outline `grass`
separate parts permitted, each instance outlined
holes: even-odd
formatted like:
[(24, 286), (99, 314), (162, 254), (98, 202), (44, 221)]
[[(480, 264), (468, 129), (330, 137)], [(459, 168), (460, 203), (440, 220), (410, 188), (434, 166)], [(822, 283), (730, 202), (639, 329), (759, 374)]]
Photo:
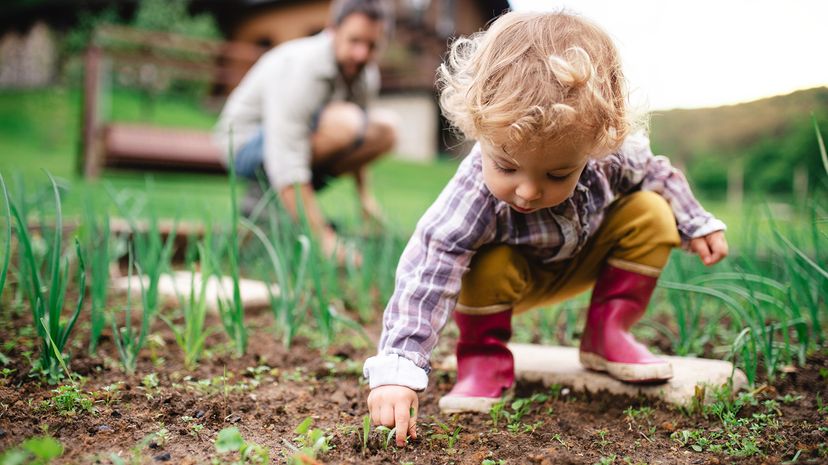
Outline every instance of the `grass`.
[[(101, 181), (85, 181), (74, 174), (74, 156), (78, 143), (78, 92), (58, 88), (52, 91), (0, 92), (0, 150), (11, 155), (0, 160), (0, 172), (18, 174), (8, 183), (12, 192), (26, 192), (26, 187), (43, 181), (33, 167), (47, 166), (59, 175), (53, 191), (60, 187), (67, 216), (93, 208), (125, 216), (133, 221), (150, 214), (151, 223), (159, 217), (192, 218), (226, 226), (242, 224), (257, 246), (251, 252), (227, 249), (245, 239), (231, 227), (229, 236), (206, 238), (207, 248), (219, 254), (210, 269), (252, 273), (268, 281), (277, 280), (282, 293), (272, 296), (272, 309), (287, 345), (310, 315), (325, 346), (333, 338), (337, 323), (359, 328), (330, 304), (342, 300), (347, 308), (356, 310), (363, 323), (375, 319), (374, 308), (383, 306), (393, 289), (393, 271), (405, 238), (454, 172), (457, 161), (444, 161), (422, 166), (388, 158), (372, 166), (373, 187), (393, 226), (380, 241), (358, 235), (359, 210), (352, 181), (340, 178), (319, 196), (322, 208), (365, 251), (366, 267), (345, 269), (344, 276), (311, 244), (302, 226), (286, 228), (288, 221), (279, 221), (278, 205), (262, 205), (268, 221), (241, 223), (233, 207), (234, 183), (220, 176), (107, 171)], [(793, 205), (757, 198), (742, 207), (701, 200), (705, 206), (729, 225), (730, 259), (711, 270), (701, 266), (696, 257), (675, 253), (654, 301), (655, 312), (642, 330), (667, 337), (675, 353), (685, 355), (711, 354), (734, 359), (754, 384), (762, 373), (771, 380), (785, 364), (804, 362), (806, 355), (824, 342), (827, 244), (825, 203), (815, 197), (806, 205)], [(162, 97), (147, 106), (138, 93), (116, 90), (112, 95), (112, 119), (208, 129), (216, 116), (180, 98)], [(515, 335), (531, 339), (539, 332), (541, 341), (558, 341), (561, 322), (563, 343), (573, 343), (577, 335), (580, 299), (554, 309), (531, 313), (516, 324)], [(151, 279), (143, 306), (154, 309), (153, 282), (166, 267), (168, 246), (153, 235), (135, 238), (137, 262)], [(48, 191), (29, 189), (29, 196), (15, 195), (21, 219), (38, 216), (42, 222), (50, 216), (39, 207)], [(244, 318), (237, 312), (227, 312), (228, 328)], [(817, 128), (823, 162), (828, 170), (828, 157)], [(88, 197), (105, 200), (89, 207), (81, 200)], [(671, 317), (667, 324), (656, 318), (665, 312)], [(101, 193), (112, 191), (111, 202)]]

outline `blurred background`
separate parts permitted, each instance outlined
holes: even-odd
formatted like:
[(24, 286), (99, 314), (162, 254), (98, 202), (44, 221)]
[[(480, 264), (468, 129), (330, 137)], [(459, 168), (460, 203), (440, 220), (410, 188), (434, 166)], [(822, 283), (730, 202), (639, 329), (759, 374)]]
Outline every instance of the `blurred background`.
[[(824, 196), (828, 189), (813, 124), (828, 128), (828, 62), (818, 54), (819, 18), (826, 18), (828, 6), (818, 2), (735, 1), (731, 2), (582, 1), (500, 0), (393, 0), (396, 22), (381, 59), (382, 95), (376, 105), (397, 111), (403, 118), (399, 144), (394, 156), (378, 164), (373, 173), (377, 195), (393, 221), (408, 232), (445, 183), (469, 145), (454, 136), (439, 113), (434, 86), (434, 72), (452, 37), (478, 31), (503, 11), (569, 9), (593, 19), (612, 33), (624, 58), (634, 105), (651, 109), (651, 135), (655, 152), (665, 154), (686, 172), (698, 194), (710, 209), (727, 220), (741, 216), (746, 203), (769, 202), (781, 217), (796, 215), (796, 205), (806, 198)], [(100, 179), (117, 187), (142, 189), (150, 172), (156, 183), (152, 195), (162, 216), (199, 216), (201, 211), (227, 207), (226, 178), (213, 160), (189, 156), (206, 142), (224, 99), (262, 52), (285, 41), (319, 32), (326, 26), (328, 0), (5, 0), (0, 7), (0, 172), (21, 182), (45, 182), (44, 167), (78, 192), (101, 192)], [(323, 194), (323, 206), (331, 216), (353, 216), (349, 183), (339, 182)], [(158, 152), (178, 152), (174, 163), (158, 162)], [(80, 210), (83, 202), (67, 196), (68, 212)], [(152, 146), (157, 137), (171, 143)], [(181, 199), (181, 188), (190, 194)]]

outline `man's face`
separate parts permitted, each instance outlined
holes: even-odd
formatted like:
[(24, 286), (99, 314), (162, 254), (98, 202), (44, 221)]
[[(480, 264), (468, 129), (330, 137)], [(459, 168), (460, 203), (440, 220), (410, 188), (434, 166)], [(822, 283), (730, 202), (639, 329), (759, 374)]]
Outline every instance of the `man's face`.
[(353, 13), (344, 18), (341, 24), (333, 29), (334, 35), (334, 51), (336, 60), (341, 73), (346, 80), (353, 80), (367, 64), (376, 58), (378, 48), (383, 32), (383, 21), (377, 21), (362, 13)]

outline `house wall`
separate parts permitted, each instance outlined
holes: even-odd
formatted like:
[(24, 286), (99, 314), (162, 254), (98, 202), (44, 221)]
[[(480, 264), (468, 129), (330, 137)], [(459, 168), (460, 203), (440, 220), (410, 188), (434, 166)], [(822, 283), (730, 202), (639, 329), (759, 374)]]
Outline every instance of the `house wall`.
[(435, 159), (438, 145), (438, 134), (439, 130), (438, 109), (433, 93), (424, 91), (401, 94), (382, 95), (377, 101), (372, 104), (371, 108), (381, 109), (395, 113), (398, 118), (398, 141), (394, 152), (398, 158), (412, 161), (427, 162)]

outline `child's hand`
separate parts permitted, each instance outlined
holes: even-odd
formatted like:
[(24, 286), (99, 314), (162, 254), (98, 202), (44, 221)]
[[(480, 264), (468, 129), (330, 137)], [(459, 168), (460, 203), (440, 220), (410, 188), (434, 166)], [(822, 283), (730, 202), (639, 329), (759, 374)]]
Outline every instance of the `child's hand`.
[(412, 439), (416, 439), (416, 420), (418, 409), (418, 397), (416, 392), (408, 387), (397, 385), (384, 385), (372, 389), (368, 397), (369, 412), (374, 425), (381, 425), (391, 428), (396, 427), (396, 446), (404, 447), (407, 433)]
[(689, 246), (692, 251), (699, 255), (704, 264), (708, 266), (715, 264), (728, 255), (728, 246), (723, 231), (717, 231), (704, 236), (690, 240)]

